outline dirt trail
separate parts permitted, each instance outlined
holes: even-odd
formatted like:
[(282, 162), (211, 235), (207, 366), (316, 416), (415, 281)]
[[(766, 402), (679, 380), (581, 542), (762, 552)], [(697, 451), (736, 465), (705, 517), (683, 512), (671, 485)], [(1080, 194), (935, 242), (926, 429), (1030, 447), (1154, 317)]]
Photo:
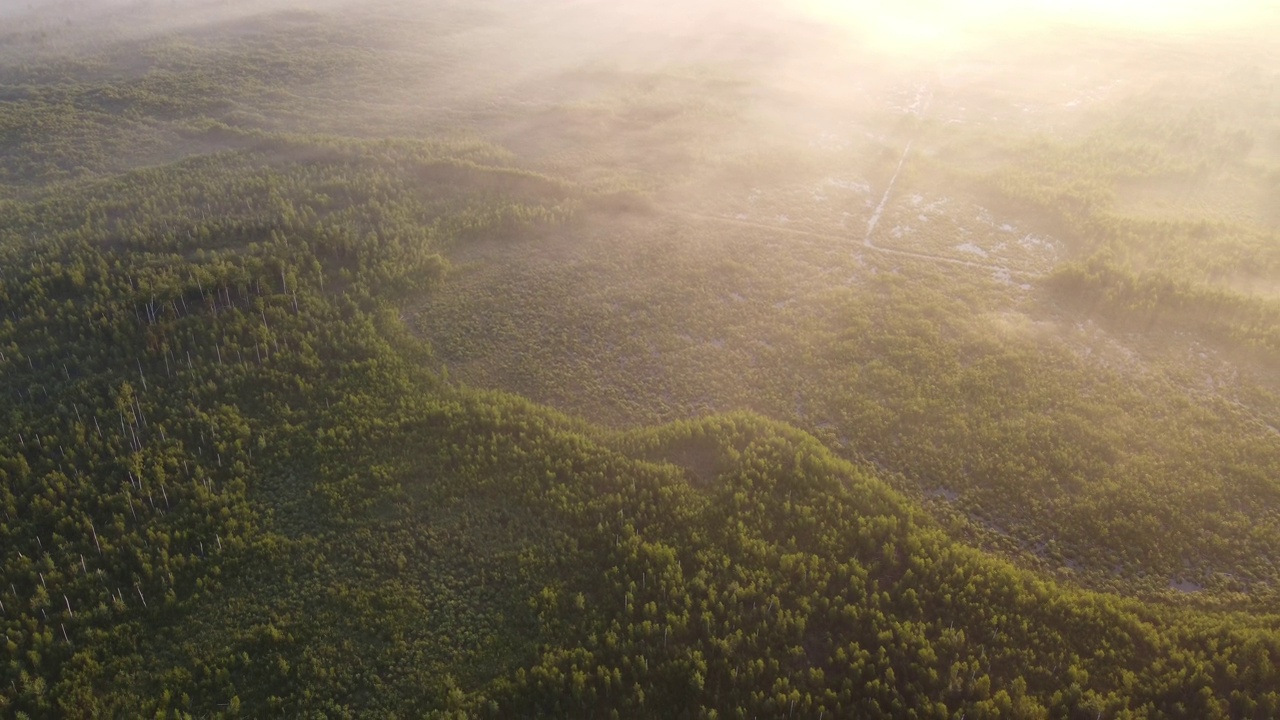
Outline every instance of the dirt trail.
[(864, 240), (864, 246), (871, 249), (877, 249), (872, 241), (874, 231), (887, 204), (894, 186), (912, 146), (914, 139), (907, 143), (894, 172), (887, 185), (884, 193), (867, 224), (867, 230)]

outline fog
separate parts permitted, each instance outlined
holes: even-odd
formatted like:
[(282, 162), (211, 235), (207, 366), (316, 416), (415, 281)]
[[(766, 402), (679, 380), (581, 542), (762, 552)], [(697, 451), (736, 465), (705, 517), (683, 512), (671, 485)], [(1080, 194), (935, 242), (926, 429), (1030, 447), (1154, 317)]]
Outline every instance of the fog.
[(1196, 45), (1227, 39), (1234, 41), (1265, 40), (1280, 26), (1280, 10), (1271, 3), (1236, 0), (1111, 1), (1107, 0), (860, 0), (819, 0), (730, 2), (711, 0), (617, 3), (600, 0), (515, 0), (511, 2), (297, 0), (33, 0), (0, 4), (0, 51), (14, 59), (92, 51), (176, 30), (190, 32), (268, 18), (283, 11), (318, 11), (349, 19), (353, 26), (363, 26), (376, 49), (415, 53), (442, 61), (440, 49), (471, 54), (451, 57), (466, 62), (453, 68), (457, 74), (502, 75), (516, 84), (538, 74), (605, 62), (636, 70), (689, 64), (722, 65), (737, 73), (807, 82), (816, 77), (824, 92), (836, 92), (850, 61), (884, 76), (898, 69), (946, 71), (967, 60), (1016, 57), (1019, 48), (1034, 44), (1038, 53), (1072, 54), (1080, 39), (1105, 37), (1114, 50), (1125, 43), (1173, 45)]
[[(1241, 84), (1244, 72), (1266, 80), (1278, 57), (1273, 36), (1280, 27), (1280, 10), (1259, 2), (1052, 0), (773, 1), (663, 0), (632, 4), (589, 0), (436, 1), (266, 0), (44, 0), (3, 5), (0, 58), (10, 70), (38, 61), (111, 56), (101, 67), (136, 72), (173, 68), (157, 61), (159, 45), (247, 56), (289, 48), (290, 57), (312, 69), (266, 96), (239, 103), (219, 119), (235, 126), (379, 136), (480, 135), (534, 164), (590, 182), (610, 175), (652, 187), (720, 171), (720, 179), (747, 177), (749, 169), (840, 161), (812, 151), (833, 136), (846, 153), (885, 157), (864, 171), (876, 177), (891, 171), (910, 137), (921, 155), (958, 151), (972, 132), (1067, 138), (1092, 131), (1104, 118), (1125, 116), (1155, 95), (1170, 103), (1182, 91), (1226, 118), (1265, 163), (1279, 144), (1266, 109), (1242, 106), (1241, 93), (1257, 99), (1258, 86)], [(921, 131), (945, 125), (950, 135)], [(980, 165), (989, 159), (975, 155), (966, 161)]]
[[(479, 584), (462, 595), (432, 572), (414, 576), (449, 596), (438, 604), (413, 602), (424, 622), (454, 623), (459, 599), (492, 597), (493, 580), (642, 549), (591, 517), (614, 498), (585, 505), (576, 530), (600, 529), (593, 545), (527, 554), (505, 534), (545, 522), (506, 511), (472, 515), (469, 494), (497, 507), (571, 496), (543, 490), (579, 480), (586, 496), (628, 451), (676, 487), (630, 482), (638, 511), (617, 522), (654, 523), (655, 503), (683, 503), (685, 490), (772, 527), (795, 560), (798, 536), (822, 551), (885, 548), (881, 588), (903, 588), (920, 531), (953, 539), (1074, 585), (1153, 597), (1215, 587), (1222, 609), (1244, 596), (1272, 612), (1280, 585), (1280, 7), (1242, 0), (0, 0), (0, 365), (13, 409), (4, 430), (28, 490), (3, 496), (11, 525), (29, 539), (12, 566), (31, 602), (10, 586), (15, 667), (43, 683), (40, 658), (83, 671), (85, 693), (139, 664), (101, 665), (80, 620), (99, 623), (105, 648), (136, 648), (163, 663), (182, 654), (204, 699), (183, 708), (207, 715), (226, 705), (224, 662), (252, 678), (265, 707), (277, 666), (291, 684), (280, 691), (311, 698), (310, 682), (345, 694), (349, 684), (305, 653), (277, 663), (227, 661), (227, 647), (274, 653), (290, 625), (241, 632), (230, 625), (269, 614), (237, 605), (234, 595), (291, 598), (303, 585), (287, 572), (261, 574), (285, 584), (260, 594), (239, 560), (289, 558), (280, 538), (313, 548), (317, 570), (334, 558), (354, 584), (385, 573), (410, 577), (398, 539), (353, 560), (349, 520), (385, 526), (423, 560), (443, 545), (472, 555), (452, 533), (474, 525), (477, 550), (494, 541), (520, 572), (465, 573)], [(602, 432), (600, 450), (513, 398), (466, 399), (470, 390), (506, 391), (597, 425), (622, 430), (745, 409), (809, 433), (886, 486), (850, 482), (849, 536), (830, 534), (792, 507), (790, 484), (825, 488), (790, 470), (831, 475), (805, 439), (794, 462), (733, 419), (698, 431), (684, 465), (708, 465), (684, 479), (648, 439)], [(152, 622), (111, 592), (102, 605), (86, 557), (98, 563), (97, 534), (135, 509), (174, 531), (175, 582), (167, 538), (131, 515), (115, 538), (114, 576), (135, 584), (143, 615), (174, 620), (198, 613), (230, 624), (209, 635), (208, 662), (139, 639)], [(372, 602), (368, 625), (333, 625), (354, 603), (288, 601), (320, 628), (401, 643), (399, 623), (410, 615), (381, 611), (377, 587), (345, 596)], [(760, 598), (795, 581), (810, 560), (769, 564), (750, 589), (752, 618), (787, 641), (770, 668), (788, 668), (805, 621), (776, 623)], [(984, 611), (973, 584), (940, 564), (920, 576), (945, 622), (955, 608), (949, 597), (975, 597), (973, 637), (999, 637), (1006, 615)], [(521, 633), (561, 603), (574, 620), (608, 620), (550, 577), (512, 605)], [(645, 550), (616, 577), (625, 620), (638, 570), (650, 593), (664, 592)], [(986, 651), (937, 625), (953, 668), (991, 668)], [(219, 567), (223, 537), (237, 563), (230, 604), (200, 574)], [(903, 494), (901, 521), (862, 523), (890, 488)], [(391, 654), (385, 666), (356, 658), (381, 698), (381, 672), (426, 656)], [(437, 644), (447, 650), (500, 626), (476, 619), (478, 632), (450, 630)], [(119, 685), (158, 697), (182, 672)], [(1163, 669), (1191, 683), (1228, 674), (1175, 663)], [(756, 552), (730, 523), (725, 559)], [(708, 437), (742, 472), (700, 459)], [(649, 623), (617, 634), (648, 654)], [(43, 543), (70, 534), (69, 552), (55, 566)], [(385, 509), (412, 511), (432, 533), (388, 519)], [(1135, 669), (1149, 671), (1150, 634), (1137, 638)], [(784, 468), (784, 480), (756, 482), (759, 461)], [(526, 440), (548, 463), (512, 465)], [(106, 435), (92, 410), (120, 417), (120, 436)], [(168, 494), (142, 506), (143, 477)], [(877, 591), (876, 580), (855, 563), (848, 577)], [(1151, 695), (1174, 701), (1173, 684), (1153, 681)], [(333, 552), (294, 531), (334, 537)], [(489, 457), (502, 483), (473, 471)], [(1036, 672), (1050, 696), (1058, 670)], [(21, 688), (22, 702), (61, 695)], [(1100, 683), (1122, 675), (1108, 657)]]

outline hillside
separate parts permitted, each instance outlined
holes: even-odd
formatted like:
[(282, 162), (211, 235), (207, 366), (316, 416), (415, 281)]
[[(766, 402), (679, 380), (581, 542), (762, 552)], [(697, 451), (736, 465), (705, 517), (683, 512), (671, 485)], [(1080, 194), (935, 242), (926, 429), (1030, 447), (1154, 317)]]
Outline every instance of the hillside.
[[(622, 17), (555, 4), (523, 14), (497, 2), (279, 8), (232, 2), (105, 7), (94, 34), (69, 2), (16, 13), (0, 54), (0, 452), (0, 714), (16, 717), (598, 717), (1265, 718), (1279, 715), (1280, 403), (1274, 372), (1274, 219), (1246, 192), (1232, 217), (1141, 219), (1160, 200), (1152, 171), (1108, 170), (1101, 158), (1174, 157), (1158, 172), (1200, 179), (1190, 198), (1226, 177), (1261, 193), (1274, 157), (1209, 123), (1161, 148), (1089, 155), (1099, 135), (1032, 140), (938, 122), (956, 103), (935, 95), (931, 116), (858, 105), (856, 141), (816, 133), (840, 108), (790, 107), (779, 58), (808, 63), (832, 41), (809, 24), (774, 46), (757, 42), (773, 26), (744, 19), (694, 51), (676, 34), (660, 54)], [(924, 104), (926, 93), (866, 69), (865, 95)], [(586, 57), (538, 53), (587, 38), (607, 21), (618, 45), (596, 37)], [(1061, 216), (1062, 188), (1102, 188)], [(980, 160), (955, 149), (975, 137), (991, 143)], [(1237, 93), (1255, 92), (1267, 79), (1243, 73)], [(1213, 240), (1215, 266), (1191, 238)]]

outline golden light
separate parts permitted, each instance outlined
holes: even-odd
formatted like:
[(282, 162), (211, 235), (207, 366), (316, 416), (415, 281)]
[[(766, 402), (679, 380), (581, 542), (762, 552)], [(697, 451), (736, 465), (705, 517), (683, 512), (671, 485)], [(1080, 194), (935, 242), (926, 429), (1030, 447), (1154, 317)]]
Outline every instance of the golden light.
[(1051, 29), (1056, 26), (1089, 27), (1148, 35), (1194, 35), (1275, 22), (1280, 15), (1276, 3), (1259, 0), (796, 0), (796, 4), (807, 16), (827, 24), (843, 27), (874, 48), (891, 52), (940, 51), (969, 48), (1006, 35)]

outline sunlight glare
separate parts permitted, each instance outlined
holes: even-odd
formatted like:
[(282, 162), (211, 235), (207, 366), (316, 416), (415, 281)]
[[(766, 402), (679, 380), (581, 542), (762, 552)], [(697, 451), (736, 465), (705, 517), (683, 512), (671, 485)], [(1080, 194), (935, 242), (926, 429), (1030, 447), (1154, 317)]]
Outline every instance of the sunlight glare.
[(966, 48), (1007, 35), (1065, 25), (1122, 31), (1150, 35), (1182, 35), (1231, 29), (1262, 21), (1274, 21), (1278, 15), (1275, 6), (1256, 0), (797, 0), (797, 4), (807, 16), (829, 25), (843, 27), (875, 49), (901, 53), (927, 51), (934, 53)]

